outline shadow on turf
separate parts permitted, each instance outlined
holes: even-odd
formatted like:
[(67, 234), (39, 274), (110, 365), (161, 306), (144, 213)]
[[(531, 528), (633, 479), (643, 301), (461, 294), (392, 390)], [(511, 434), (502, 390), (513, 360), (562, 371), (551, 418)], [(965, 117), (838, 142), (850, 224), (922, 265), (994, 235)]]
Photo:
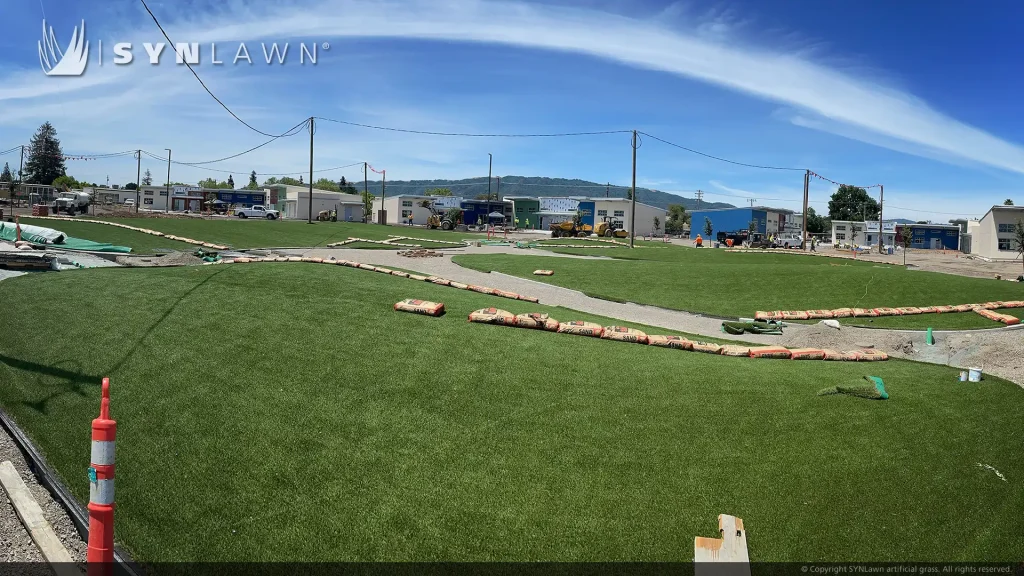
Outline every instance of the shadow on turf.
[[(66, 393), (72, 393), (82, 396), (86, 396), (83, 385), (100, 386), (103, 376), (86, 374), (81, 370), (73, 371), (59, 367), (63, 362), (53, 365), (45, 365), (0, 354), (0, 363), (15, 369), (65, 380), (65, 382), (59, 385), (62, 389), (51, 393), (40, 400), (20, 402), (25, 405), (42, 414), (48, 414), (47, 406), (50, 401)], [(180, 296), (174, 302), (136, 341), (124, 356), (112, 366), (103, 372), (104, 375), (114, 374), (133, 356), (144, 341), (173, 313), (176, 308), (197, 290), (214, 277), (229, 269), (221, 268), (203, 279)], [(44, 384), (37, 379), (41, 388)]]

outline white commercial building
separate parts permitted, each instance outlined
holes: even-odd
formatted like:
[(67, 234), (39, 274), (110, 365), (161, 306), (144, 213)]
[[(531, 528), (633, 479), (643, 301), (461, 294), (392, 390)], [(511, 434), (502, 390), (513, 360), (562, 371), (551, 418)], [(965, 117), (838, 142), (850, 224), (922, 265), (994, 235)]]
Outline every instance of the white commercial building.
[[(424, 202), (432, 205), (437, 197), (421, 195), (398, 195), (394, 196), (388, 196), (382, 200), (379, 196), (373, 200), (373, 214), (377, 215), (381, 209), (386, 211), (387, 224), (409, 224), (409, 217), (411, 216), (413, 225), (425, 225), (432, 212), (429, 207), (423, 207)], [(376, 215), (373, 221), (377, 221)], [(438, 209), (444, 211), (443, 207)]]
[(971, 220), (967, 222), (967, 233), (963, 238), (962, 251), (995, 260), (1011, 260), (1019, 258), (1019, 251), (1015, 238), (1015, 227), (1018, 221), (1024, 222), (1024, 206), (1000, 206), (994, 206), (979, 220)]
[[(877, 246), (879, 242), (879, 222), (846, 221), (835, 220), (831, 222), (832, 228), (831, 238), (834, 245), (868, 246)], [(884, 221), (882, 225), (882, 241), (885, 246), (895, 246), (896, 223), (892, 221)]]
[(309, 201), (310, 193), (308, 186), (302, 186), (279, 184), (264, 187), (268, 198), (267, 204), (280, 211), (284, 218), (304, 220), (309, 218), (316, 219), (320, 211), (328, 210), (336, 210), (338, 221), (363, 221), (363, 202), (360, 194), (347, 194), (317, 189), (313, 189), (313, 197), (312, 208)]
[[(635, 225), (634, 234), (639, 236), (655, 234), (655, 218), (657, 219), (658, 227), (657, 233), (663, 233), (668, 210), (636, 202), (635, 207), (636, 212), (634, 221), (631, 214), (634, 205), (631, 200), (622, 198), (591, 198), (595, 216), (592, 223), (595, 226), (606, 219), (617, 223), (621, 223), (619, 227), (628, 231)], [(587, 217), (586, 210), (584, 210), (584, 221), (590, 223)], [(581, 201), (580, 206), (585, 207), (589, 202)]]

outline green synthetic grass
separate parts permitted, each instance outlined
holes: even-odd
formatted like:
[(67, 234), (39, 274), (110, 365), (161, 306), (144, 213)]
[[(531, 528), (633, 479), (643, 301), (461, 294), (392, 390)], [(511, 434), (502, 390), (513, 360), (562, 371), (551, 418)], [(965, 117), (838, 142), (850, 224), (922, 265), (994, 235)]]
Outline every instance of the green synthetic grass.
[[(464, 238), (478, 238), (479, 235), (401, 226), (391, 226), (346, 222), (314, 222), (310, 224), (304, 220), (222, 219), (218, 220), (171, 218), (111, 218), (108, 220), (134, 226), (156, 230), (169, 234), (227, 245), (237, 249), (279, 247), (303, 247), (324, 246), (353, 237), (375, 240), (387, 240), (389, 235), (400, 236), (406, 235), (427, 240), (459, 241)], [(398, 241), (404, 243), (420, 243), (413, 241)], [(428, 246), (424, 243), (424, 248), (441, 246)]]
[[(1005, 325), (985, 318), (974, 312), (966, 312), (964, 313), (953, 313), (931, 314), (907, 317), (843, 318), (838, 320), (844, 324), (874, 328), (906, 328), (910, 318), (914, 318), (913, 323), (919, 326), (930, 327), (936, 330), (950, 330), (984, 328), (998, 328)], [(1014, 309), (999, 309), (995, 311), (1024, 319), (1024, 307)]]
[[(592, 296), (728, 317), (750, 317), (758, 310), (793, 310), (943, 305), (1024, 299), (1024, 284), (904, 269), (899, 266), (792, 255), (727, 253), (723, 250), (693, 249), (651, 242), (642, 249), (616, 248), (598, 250), (560, 249), (556, 252), (613, 258), (589, 260), (551, 257), (492, 255), (455, 255), (454, 262), (479, 271), (497, 271), (582, 291)], [(869, 324), (897, 328), (996, 328), (999, 324), (973, 313), (953, 315), (922, 315), (895, 317)], [(536, 269), (553, 269), (556, 275), (542, 278), (531, 274)]]
[[(186, 251), (193, 251), (198, 248), (193, 245), (160, 237), (115, 227), (95, 224), (86, 222), (60, 221), (23, 217), (18, 220), (25, 224), (56, 229), (70, 236), (98, 242), (103, 242), (121, 246), (127, 246), (132, 248), (133, 253), (150, 254), (159, 249)], [(140, 227), (148, 227), (138, 224), (143, 220), (139, 219), (128, 223)]]
[[(545, 311), (544, 307), (353, 269), (310, 264), (262, 264), (160, 269), (102, 269), (28, 275), (0, 282), (0, 298), (17, 306), (0, 306), (0, 402), (26, 430), (82, 503), (88, 498), (89, 423), (98, 414), (100, 377), (112, 377), (112, 415), (118, 421), (116, 537), (141, 561), (180, 560), (639, 560), (690, 561), (694, 535), (716, 536), (718, 513), (743, 517), (753, 560), (1013, 560), (1024, 557), (1024, 493), (1019, 486), (1024, 474), (1024, 390), (1000, 379), (961, 384), (951, 368), (897, 361), (857, 364), (732, 358), (466, 322), (470, 310), (491, 305), (518, 312)], [(883, 402), (817, 395), (817, 391), (868, 374), (882, 377), (892, 398)], [(394, 312), (391, 305), (403, 298), (440, 299), (450, 310), (442, 319)], [(52, 303), (71, 294), (106, 294), (117, 285), (117, 297), (80, 298), (73, 314), (53, 315)], [(560, 320), (600, 318), (550, 309)], [(1005, 482), (979, 464), (992, 466), (1007, 476)]]

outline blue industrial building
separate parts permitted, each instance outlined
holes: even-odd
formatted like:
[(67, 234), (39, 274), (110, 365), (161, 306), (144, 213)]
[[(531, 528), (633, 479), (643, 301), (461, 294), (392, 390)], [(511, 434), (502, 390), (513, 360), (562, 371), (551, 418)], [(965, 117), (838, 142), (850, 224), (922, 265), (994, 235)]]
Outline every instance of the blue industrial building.
[[(959, 250), (961, 230), (959, 225), (935, 224), (909, 224), (912, 232), (911, 248), (920, 249), (936, 249)], [(896, 225), (896, 237), (899, 238), (905, 225)]]
[[(763, 235), (779, 232), (785, 228), (785, 217), (794, 213), (789, 210), (765, 207), (752, 207), (744, 208), (733, 208), (697, 210), (691, 213), (690, 232), (690, 239), (695, 239), (699, 233), (704, 240), (713, 241), (720, 232), (731, 234), (750, 229), (750, 223), (755, 222), (755, 233)], [(705, 232), (705, 217), (712, 222), (712, 232), (709, 238)]]
[(462, 200), (461, 205), (463, 212), (463, 223), (471, 225), (478, 222), (485, 223), (493, 223), (494, 219), (488, 217), (492, 213), (501, 213), (507, 218), (511, 219), (511, 205), (499, 200)]

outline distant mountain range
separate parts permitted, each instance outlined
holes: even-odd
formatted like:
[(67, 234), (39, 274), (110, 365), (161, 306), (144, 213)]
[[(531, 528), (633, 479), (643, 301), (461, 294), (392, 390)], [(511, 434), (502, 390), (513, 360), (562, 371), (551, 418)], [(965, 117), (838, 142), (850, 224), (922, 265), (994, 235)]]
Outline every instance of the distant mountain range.
[[(625, 198), (629, 188), (616, 187), (584, 180), (540, 177), (504, 176), (500, 178), (500, 191), (497, 178), (492, 179), (491, 193), (500, 192), (500, 196), (561, 197), (567, 196)], [(453, 195), (469, 199), (488, 194), (488, 182), (486, 177), (458, 180), (431, 180), (387, 181), (385, 191), (387, 196), (406, 194), (411, 195), (422, 195), (426, 190), (434, 188), (450, 188)], [(680, 204), (689, 212), (697, 208), (697, 200), (655, 190), (637, 187), (637, 202), (666, 209), (669, 204)], [(731, 204), (701, 201), (700, 205), (702, 209), (735, 207)], [(368, 185), (370, 192), (380, 196), (381, 181), (371, 181)], [(351, 182), (358, 190), (362, 191), (362, 181)]]

